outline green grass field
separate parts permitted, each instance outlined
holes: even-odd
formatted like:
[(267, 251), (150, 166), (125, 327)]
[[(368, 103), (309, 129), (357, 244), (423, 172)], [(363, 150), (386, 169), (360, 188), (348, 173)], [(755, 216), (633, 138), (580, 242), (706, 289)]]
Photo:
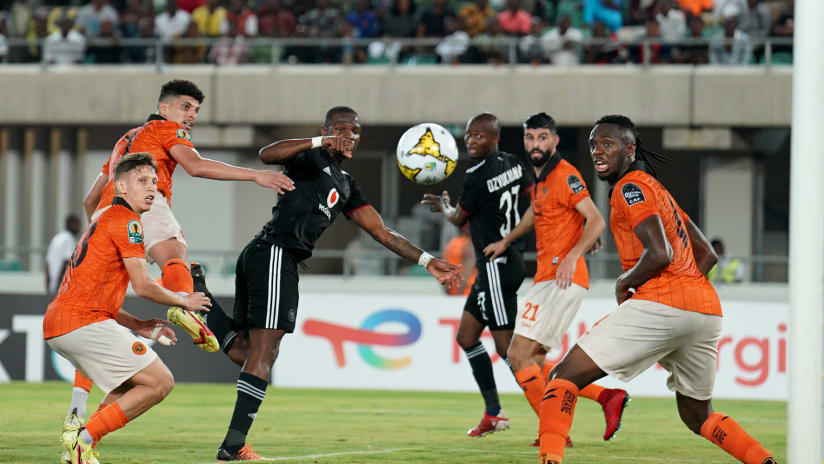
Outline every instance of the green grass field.
[[(537, 419), (521, 395), (503, 395), (502, 402), (512, 420), (512, 429), (477, 439), (466, 438), (465, 432), (479, 421), (483, 406), (478, 394), (329, 390), (306, 390), (270, 388), (248, 439), (259, 453), (282, 462), (341, 463), (381, 462), (434, 463), (537, 463), (537, 450), (529, 446), (536, 436)], [(214, 463), (215, 450), (222, 440), (235, 400), (235, 386), (230, 384), (180, 384), (165, 401), (122, 429), (104, 438), (98, 448), (101, 464), (156, 463)], [(604, 424), (599, 405), (580, 398), (571, 435), (576, 447), (567, 451), (565, 463), (730, 463), (734, 460), (704, 439), (689, 432), (679, 421), (673, 399), (636, 398), (628, 406), (621, 431), (609, 443), (601, 440)], [(13, 383), (0, 384), (0, 463), (58, 463), (60, 450), (58, 436), (70, 397), (71, 384), (52, 382), (40, 384)], [(728, 401), (715, 401), (715, 409), (734, 417), (784, 463), (786, 454), (786, 406), (784, 402)], [(89, 410), (94, 410), (102, 395), (95, 387), (89, 399)]]

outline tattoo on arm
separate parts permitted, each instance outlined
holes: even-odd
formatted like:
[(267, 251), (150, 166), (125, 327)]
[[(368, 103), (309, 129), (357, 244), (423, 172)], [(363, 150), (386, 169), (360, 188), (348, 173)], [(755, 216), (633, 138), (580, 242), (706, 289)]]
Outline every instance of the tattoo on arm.
[(416, 262), (423, 251), (411, 243), (401, 235), (393, 230), (385, 227), (384, 230), (379, 240), (384, 246), (398, 255), (412, 262)]

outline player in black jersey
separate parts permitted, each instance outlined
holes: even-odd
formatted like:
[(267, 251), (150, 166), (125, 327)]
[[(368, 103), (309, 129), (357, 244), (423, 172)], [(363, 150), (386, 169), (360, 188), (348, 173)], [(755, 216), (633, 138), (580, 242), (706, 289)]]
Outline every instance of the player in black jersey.
[[(352, 157), (360, 138), (360, 125), (357, 113), (349, 107), (334, 107), (328, 111), (319, 137), (278, 141), (260, 149), (260, 159), (266, 164), (286, 165), (286, 175), (294, 181), (295, 189), (281, 195), (272, 210), (272, 218), (243, 250), (238, 259), (236, 270), (236, 289), (233, 322), (217, 306), (207, 321), (227, 354), (242, 367), (237, 384), (237, 401), (226, 436), (217, 453), (217, 461), (228, 461), (261, 459), (244, 441), (262, 401), (283, 336), (294, 331), (298, 305), (298, 264), (311, 256), (315, 242), (340, 213), (368, 232), (374, 239), (395, 253), (424, 267), (442, 284), (451, 285), (461, 280), (459, 267), (431, 256), (385, 226), (380, 215), (366, 200), (351, 175), (340, 167), (343, 161)], [(205, 288), (202, 277), (194, 279), (198, 288)]]
[(466, 433), (471, 437), (479, 437), (509, 427), (509, 419), (501, 408), (490, 358), (480, 340), (484, 328), (488, 326), (492, 334), (498, 355), (508, 364), (507, 352), (512, 336), (517, 308), (517, 291), (524, 279), (523, 241), (516, 241), (500, 256), (490, 261), (483, 251), (486, 246), (503, 238), (517, 225), (526, 208), (519, 200), (533, 184), (532, 178), (517, 157), (497, 150), (501, 124), (493, 114), (483, 113), (468, 121), (464, 138), (469, 155), (474, 163), (465, 173), (462, 192), (456, 206), (452, 206), (448, 192), (444, 191), (441, 196), (425, 194), (422, 203), (431, 207), (433, 211), (441, 211), (449, 221), (459, 227), (470, 220), (470, 232), (475, 252), (478, 275), (465, 304), (456, 339), (466, 354), (485, 403), (485, 411), (480, 423)]

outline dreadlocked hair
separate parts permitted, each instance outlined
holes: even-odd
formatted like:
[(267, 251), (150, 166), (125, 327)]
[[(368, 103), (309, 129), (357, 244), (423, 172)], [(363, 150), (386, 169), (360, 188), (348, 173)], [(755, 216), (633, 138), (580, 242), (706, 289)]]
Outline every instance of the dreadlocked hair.
[(612, 124), (616, 125), (622, 129), (631, 133), (636, 147), (636, 160), (640, 160), (644, 162), (646, 171), (657, 179), (656, 164), (664, 164), (672, 161), (672, 158), (658, 153), (651, 150), (646, 147), (636, 129), (635, 125), (628, 117), (621, 115), (606, 115), (597, 120), (595, 125), (602, 124)]

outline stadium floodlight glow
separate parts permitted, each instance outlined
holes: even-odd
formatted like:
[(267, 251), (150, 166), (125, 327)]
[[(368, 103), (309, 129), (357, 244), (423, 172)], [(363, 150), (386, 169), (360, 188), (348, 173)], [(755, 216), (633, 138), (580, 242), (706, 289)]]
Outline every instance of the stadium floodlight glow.
[(797, 0), (795, 4), (794, 55), (790, 189), (789, 296), (790, 321), (789, 326), (789, 352), (788, 463), (822, 463), (822, 436), (824, 429), (822, 422), (822, 354), (824, 333), (822, 313), (824, 309), (824, 186), (820, 179), (824, 169), (824, 154), (820, 151), (819, 132), (824, 124), (824, 117), (820, 111), (824, 104), (824, 88), (820, 80), (824, 72), (824, 56), (819, 49), (824, 41), (824, 3), (820, 0)]

